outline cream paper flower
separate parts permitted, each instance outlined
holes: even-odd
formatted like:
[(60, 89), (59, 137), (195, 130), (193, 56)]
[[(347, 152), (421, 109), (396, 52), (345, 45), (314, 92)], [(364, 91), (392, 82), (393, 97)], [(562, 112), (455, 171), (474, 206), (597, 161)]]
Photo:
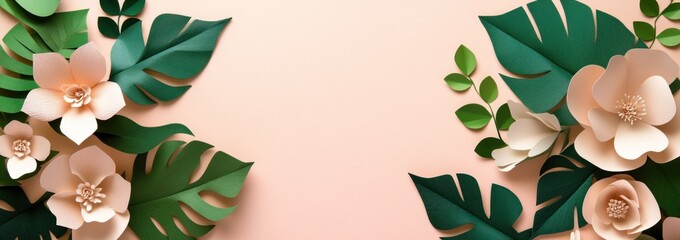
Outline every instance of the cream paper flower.
[(93, 43), (89, 43), (77, 49), (72, 55), (70, 63), (61, 55), (57, 53), (49, 53), (35, 54), (33, 58), (34, 64), (33, 68), (35, 81), (40, 87), (29, 92), (21, 110), (27, 114), (42, 121), (51, 121), (62, 117), (60, 128), (62, 133), (76, 143), (80, 144), (97, 130), (96, 119), (105, 120), (109, 119), (125, 106), (123, 95), (121, 89), (116, 83), (107, 81), (106, 77), (107, 71), (107, 64), (106, 60)]
[(45, 190), (55, 193), (45, 204), (56, 217), (58, 225), (73, 229), (73, 239), (116, 239), (120, 236), (127, 226), (130, 216), (127, 210), (131, 192), (131, 184), (115, 172), (115, 164), (111, 158), (95, 145), (81, 150), (71, 155), (61, 155), (50, 162), (41, 175), (40, 184)]
[(27, 174), (34, 172), (37, 168), (37, 161), (43, 161), (50, 155), (50, 143), (46, 138), (37, 135), (33, 135), (33, 129), (27, 124), (16, 121), (11, 121), (4, 129), (5, 135), (0, 136), (0, 155), (7, 158), (7, 171), (12, 179), (17, 179)]
[(663, 222), (662, 228), (663, 232), (663, 239), (666, 240), (680, 240), (680, 218), (674, 217), (667, 217)]
[(561, 127), (558, 120), (554, 115), (547, 113), (535, 114), (521, 104), (512, 101), (508, 101), (508, 106), (512, 116), (516, 121), (510, 125), (507, 135), (507, 147), (492, 151), (492, 155), (501, 171), (511, 171), (516, 165), (529, 158), (535, 157), (544, 153), (550, 149), (560, 134)]
[(660, 210), (656, 200), (647, 186), (643, 183), (635, 180), (628, 175), (621, 174), (600, 180), (593, 184), (588, 191), (585, 197), (582, 212), (583, 216), (587, 222), (591, 224), (598, 235), (606, 239), (615, 240), (634, 239), (640, 235), (642, 231), (654, 226), (661, 218)]
[(578, 135), (575, 141), (576, 151), (583, 157), (601, 169), (617, 172), (631, 170), (642, 166), (648, 157), (659, 163), (665, 163), (680, 156), (680, 120), (676, 113), (680, 105), (671, 92), (668, 85), (678, 76), (678, 65), (663, 51), (643, 49), (633, 49), (624, 56), (612, 56), (607, 69), (594, 65), (586, 66), (574, 75), (570, 84), (567, 95), (567, 104), (572, 114), (585, 130)]

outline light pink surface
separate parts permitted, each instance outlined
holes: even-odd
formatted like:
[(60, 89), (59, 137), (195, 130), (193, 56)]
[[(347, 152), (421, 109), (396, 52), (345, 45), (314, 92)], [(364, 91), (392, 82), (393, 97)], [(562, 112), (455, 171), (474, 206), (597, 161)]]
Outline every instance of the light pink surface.
[[(453, 53), (459, 44), (464, 44), (476, 53), (480, 65), (474, 75), (475, 80), (507, 72), (497, 63), (489, 38), (478, 19), (478, 15), (498, 15), (523, 5), (530, 1), (380, 0), (361, 1), (275, 0), (191, 0), (149, 0), (141, 17), (147, 32), (154, 17), (165, 12), (178, 13), (206, 20), (234, 17), (219, 41), (215, 54), (205, 71), (191, 82), (192, 89), (178, 101), (154, 107), (126, 107), (121, 113), (145, 125), (157, 125), (173, 122), (184, 123), (194, 131), (196, 138), (210, 143), (242, 160), (256, 162), (236, 203), (240, 206), (233, 214), (222, 221), (205, 239), (269, 240), (274, 239), (433, 239), (447, 234), (436, 230), (429, 223), (421, 200), (407, 173), (429, 177), (444, 174), (467, 173), (475, 176), (480, 183), (484, 199), (488, 202), (491, 183), (497, 183), (509, 188), (519, 195), (525, 210), (516, 226), (520, 230), (530, 228), (535, 208), (535, 188), (541, 161), (521, 165), (510, 173), (500, 173), (493, 162), (478, 158), (472, 149), (479, 140), (495, 133), (491, 126), (480, 132), (469, 131), (455, 118), (454, 110), (467, 103), (480, 101), (473, 93), (456, 94), (446, 86), (442, 78), (454, 70)], [(617, 17), (631, 28), (634, 20), (646, 19), (640, 14), (637, 0), (585, 1)], [(96, 18), (103, 14), (95, 0), (64, 0), (61, 9), (91, 8), (89, 17), (90, 37), (106, 54), (114, 41), (103, 37), (96, 31)], [(494, 107), (509, 99), (516, 99), (504, 84), (500, 84), (501, 93)], [(5, 16), (2, 20), (2, 30), (12, 26), (12, 19)], [(587, 230), (582, 232), (584, 239), (592, 239)], [(91, 139), (85, 145), (96, 142)]]

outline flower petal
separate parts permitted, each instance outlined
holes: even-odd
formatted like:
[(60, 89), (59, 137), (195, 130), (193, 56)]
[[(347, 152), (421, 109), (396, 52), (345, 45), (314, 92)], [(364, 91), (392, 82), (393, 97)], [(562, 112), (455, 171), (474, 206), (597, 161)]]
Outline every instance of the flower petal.
[(655, 127), (643, 122), (637, 122), (631, 125), (631, 124), (624, 122), (620, 122), (618, 126), (616, 135), (614, 141), (614, 147), (619, 156), (630, 160), (639, 158), (648, 152), (660, 152), (666, 149), (669, 143), (667, 137), (660, 130)]
[(593, 86), (592, 94), (598, 105), (607, 111), (616, 113), (618, 110), (614, 107), (617, 105), (617, 101), (624, 97), (627, 87), (625, 80), (627, 75), (627, 66), (626, 59), (622, 56), (618, 55), (611, 58), (608, 67), (602, 75), (599, 80), (597, 80)]
[(598, 181), (591, 185), (586, 194), (583, 205), (582, 209), (582, 213), (585, 220), (592, 224), (590, 221), (595, 210), (595, 206), (597, 203), (598, 197), (603, 190), (612, 183), (616, 181), (616, 178), (605, 178)]
[(664, 151), (660, 152), (651, 152), (647, 155), (654, 161), (658, 163), (665, 163), (680, 157), (680, 116), (677, 112), (680, 112), (680, 104), (677, 104), (680, 100), (680, 94), (674, 97), (676, 102), (676, 116), (669, 122), (661, 126), (658, 126), (658, 129), (662, 131), (669, 139), (669, 145)]
[(83, 226), (76, 230), (73, 230), (73, 239), (89, 239), (112, 240), (116, 240), (123, 233), (127, 226), (130, 218), (129, 212), (125, 212), (120, 214), (115, 214), (113, 218), (106, 222), (101, 223), (97, 222), (92, 222), (83, 224)]
[(13, 136), (19, 139), (26, 140), (33, 136), (33, 129), (30, 125), (14, 120), (13, 120), (7, 124), (4, 129), (5, 134)]
[(618, 155), (614, 148), (614, 141), (601, 142), (596, 139), (595, 135), (591, 129), (586, 129), (577, 136), (574, 145), (576, 150), (582, 157), (601, 169), (612, 172), (619, 172), (631, 170), (638, 168), (644, 164), (646, 160), (646, 157), (641, 157), (634, 160), (630, 160), (624, 159)]
[(593, 97), (593, 87), (596, 81), (602, 76), (606, 69), (596, 65), (588, 65), (580, 70), (573, 76), (568, 89), (566, 101), (570, 111), (576, 120), (581, 124), (587, 126), (591, 126), (588, 117), (588, 112), (594, 108), (599, 108), (599, 106)]
[(89, 137), (95, 132), (97, 128), (97, 124), (96, 119), (94, 115), (90, 109), (83, 107), (79, 108), (73, 108), (65, 113), (62, 119), (60, 127), (61, 130), (64, 135), (79, 145)]
[(83, 218), (86, 223), (96, 222), (100, 222), (100, 223), (108, 221), (116, 215), (115, 211), (110, 207), (108, 206), (103, 205), (99, 204), (101, 205), (95, 205), (92, 209), (92, 210), (88, 212), (85, 208), (81, 208), (80, 212), (82, 213)]
[(663, 239), (668, 240), (680, 240), (680, 218), (674, 217), (669, 217), (664, 220), (662, 227), (663, 231)]
[(43, 161), (49, 156), (51, 149), (51, 145), (49, 141), (44, 137), (37, 135), (35, 135), (28, 140), (31, 144), (31, 151), (30, 156), (34, 157), (35, 159), (39, 161)]
[(74, 153), (70, 159), (70, 166), (72, 173), (80, 177), (84, 182), (88, 182), (95, 185), (99, 185), (105, 177), (115, 174), (115, 164), (111, 158), (97, 146), (90, 146)]
[(630, 234), (625, 231), (620, 231), (616, 229), (611, 225), (607, 225), (600, 220), (597, 215), (592, 215), (591, 223), (595, 232), (601, 237), (605, 239), (610, 239), (633, 240), (642, 233)]
[(541, 140), (529, 151), (528, 156), (530, 157), (534, 157), (544, 153), (550, 149), (553, 145), (557, 139), (559, 135), (559, 132), (555, 132), (555, 133), (548, 135)]
[(46, 204), (49, 209), (56, 217), (57, 225), (65, 227), (72, 229), (76, 229), (80, 228), (83, 224), (84, 220), (81, 214), (81, 208), (79, 204), (74, 200), (76, 194), (73, 192), (59, 192), (54, 195), (47, 200)]
[(105, 192), (107, 198), (103, 199), (103, 203), (107, 205), (120, 214), (128, 210), (127, 209), (131, 193), (131, 184), (119, 175), (115, 174), (107, 177), (97, 186), (102, 188), (104, 194)]
[(97, 47), (92, 41), (75, 50), (71, 56), (70, 61), (71, 70), (75, 81), (78, 84), (86, 85), (92, 87), (105, 80), (105, 76), (107, 72), (107, 63), (105, 57), (100, 52)]
[(606, 111), (600, 108), (597, 108), (592, 110), (588, 113), (588, 117), (591, 124), (591, 127), (596, 136), (599, 141), (603, 142), (611, 140), (615, 136), (617, 129), (618, 125), (621, 120), (616, 114)]
[(523, 119), (530, 118), (533, 116), (529, 115), (530, 110), (526, 107), (520, 103), (514, 102), (516, 101), (509, 100), (507, 103), (512, 117), (515, 119)]
[(492, 156), (495, 160), (496, 164), (500, 169), (502, 171), (506, 172), (511, 170), (518, 164), (527, 159), (528, 155), (528, 151), (524, 150), (515, 150), (509, 147), (505, 147), (492, 151)]
[(55, 158), (51, 160), (41, 173), (40, 182), (41, 187), (50, 192), (56, 193), (65, 192), (73, 192), (82, 181), (79, 177), (73, 174), (69, 165), (69, 161), (70, 155), (60, 155)]
[(35, 81), (41, 88), (47, 88), (55, 90), (61, 90), (62, 85), (69, 84), (73, 84), (74, 82), (69, 64), (65, 58), (59, 53), (42, 53), (33, 55), (33, 73)]
[[(665, 52), (660, 50), (640, 49), (632, 49), (627, 52), (625, 56), (628, 64), (628, 78), (629, 86), (633, 87), (637, 87), (650, 77), (653, 76), (660, 76), (667, 81), (666, 85), (668, 85), (674, 81), (679, 75), (679, 67), (671, 57)], [(635, 88), (630, 90), (635, 91)]]
[(533, 113), (529, 113), (531, 116), (538, 120), (542, 123), (547, 127), (557, 132), (561, 130), (561, 126), (559, 122), (559, 121), (555, 115), (548, 113), (541, 113), (537, 114)]
[(661, 217), (660, 209), (655, 198), (650, 190), (644, 183), (637, 181), (631, 181), (631, 184), (637, 193), (638, 198), (638, 202), (640, 206), (640, 211), (641, 225), (633, 231), (635, 232), (640, 232), (650, 228), (660, 221)]
[(0, 156), (2, 156), (6, 158), (12, 157), (14, 156), (13, 143), (16, 139), (15, 137), (8, 135), (1, 135), (0, 138)]
[(50, 89), (37, 88), (30, 91), (27, 96), (23, 106), (22, 107), (22, 111), (30, 116), (43, 121), (52, 121), (63, 116), (65, 112), (70, 109), (70, 105), (63, 100), (63, 92)]
[(7, 169), (9, 174), (12, 179), (17, 179), (21, 177), (26, 174), (34, 172), (37, 168), (36, 160), (33, 157), (27, 156), (21, 159), (16, 157), (12, 157), (8, 159), (7, 164)]
[(112, 117), (125, 106), (125, 102), (122, 91), (118, 84), (112, 82), (103, 82), (93, 87), (91, 95), (92, 96), (92, 100), (89, 105), (88, 105), (94, 114), (96, 118), (102, 120), (106, 120)]
[(668, 85), (664, 79), (658, 76), (652, 76), (643, 83), (637, 90), (636, 94), (641, 96), (645, 103), (646, 115), (642, 117), (642, 121), (655, 126), (662, 125), (669, 122), (676, 114), (676, 105), (673, 94), (672, 94)]
[(535, 119), (518, 119), (511, 125), (507, 133), (508, 139), (507, 141), (509, 146), (513, 149), (518, 150), (531, 150), (536, 144), (547, 136), (552, 134), (555, 132), (547, 127), (541, 122)]

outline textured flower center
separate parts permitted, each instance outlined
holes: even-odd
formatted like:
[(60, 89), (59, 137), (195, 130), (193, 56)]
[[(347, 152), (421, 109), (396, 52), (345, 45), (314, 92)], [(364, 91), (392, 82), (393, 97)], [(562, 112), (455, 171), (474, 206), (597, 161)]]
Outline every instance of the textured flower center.
[(91, 211), (94, 205), (101, 203), (106, 196), (105, 194), (101, 193), (102, 188), (97, 188), (97, 186), (93, 185), (88, 182), (83, 183), (79, 184), (76, 190), (76, 202), (81, 203), (83, 208), (84, 208), (89, 212)]
[(632, 125), (637, 121), (642, 120), (642, 117), (646, 115), (646, 109), (645, 102), (640, 95), (632, 96), (624, 93), (624, 98), (618, 101), (615, 107), (618, 111), (618, 116), (623, 120), (630, 123)]
[(68, 103), (70, 103), (72, 107), (77, 108), (88, 104), (91, 100), (91, 90), (88, 86), (82, 85), (78, 85), (74, 84), (64, 88), (65, 95), (64, 96), (64, 100)]
[(614, 199), (610, 199), (607, 209), (606, 208), (609, 217), (618, 219), (627, 217), (626, 216), (627, 211), (628, 213), (629, 206), (623, 201)]
[(17, 140), (13, 142), (13, 147), (14, 155), (19, 158), (23, 158), (23, 157), (28, 155), (31, 153), (30, 142), (26, 140)]

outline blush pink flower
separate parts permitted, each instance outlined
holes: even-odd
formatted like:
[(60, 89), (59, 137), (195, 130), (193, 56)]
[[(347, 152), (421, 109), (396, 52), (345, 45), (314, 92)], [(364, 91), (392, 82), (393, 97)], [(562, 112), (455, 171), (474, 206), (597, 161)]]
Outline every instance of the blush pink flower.
[(570, 84), (567, 95), (567, 104), (572, 114), (585, 130), (578, 135), (574, 143), (577, 153), (601, 169), (617, 172), (631, 170), (642, 166), (648, 157), (659, 163), (664, 163), (680, 157), (680, 119), (677, 115), (679, 105), (670, 90), (669, 84), (677, 78), (679, 72), (677, 64), (663, 51), (643, 49), (633, 49), (624, 56), (613, 56), (606, 69), (595, 65), (586, 66), (574, 75)]
[(81, 150), (71, 155), (61, 155), (50, 162), (41, 175), (40, 184), (45, 190), (55, 193), (45, 204), (56, 217), (58, 225), (73, 229), (73, 239), (117, 239), (125, 229), (130, 217), (127, 209), (131, 192), (131, 184), (115, 172), (116, 166), (111, 158), (95, 145)]
[(4, 129), (5, 135), (0, 136), (0, 155), (7, 158), (7, 171), (12, 179), (17, 179), (27, 174), (34, 172), (37, 168), (37, 161), (43, 161), (49, 156), (51, 147), (49, 141), (42, 136), (34, 135), (33, 130), (30, 125), (15, 121), (11, 121)]
[(71, 57), (70, 63), (61, 55), (57, 53), (34, 54), (33, 58), (34, 64), (33, 68), (35, 81), (40, 87), (29, 92), (21, 110), (27, 114), (42, 121), (52, 121), (62, 117), (60, 129), (62, 133), (76, 143), (80, 144), (97, 130), (96, 119), (105, 120), (109, 119), (125, 106), (123, 95), (121, 89), (116, 83), (107, 81), (106, 76), (108, 67), (106, 60), (93, 43), (89, 43), (75, 50)]
[(680, 240), (680, 218), (674, 217), (667, 217), (663, 222), (662, 228), (663, 230), (663, 239), (666, 240)]
[(661, 218), (660, 210), (656, 200), (647, 186), (643, 183), (635, 180), (628, 175), (620, 174), (608, 178), (602, 179), (593, 184), (588, 191), (585, 197), (582, 210), (583, 216), (587, 222), (591, 224), (598, 235), (606, 239), (618, 240), (619, 239), (634, 239), (640, 235), (642, 231), (654, 226)]

